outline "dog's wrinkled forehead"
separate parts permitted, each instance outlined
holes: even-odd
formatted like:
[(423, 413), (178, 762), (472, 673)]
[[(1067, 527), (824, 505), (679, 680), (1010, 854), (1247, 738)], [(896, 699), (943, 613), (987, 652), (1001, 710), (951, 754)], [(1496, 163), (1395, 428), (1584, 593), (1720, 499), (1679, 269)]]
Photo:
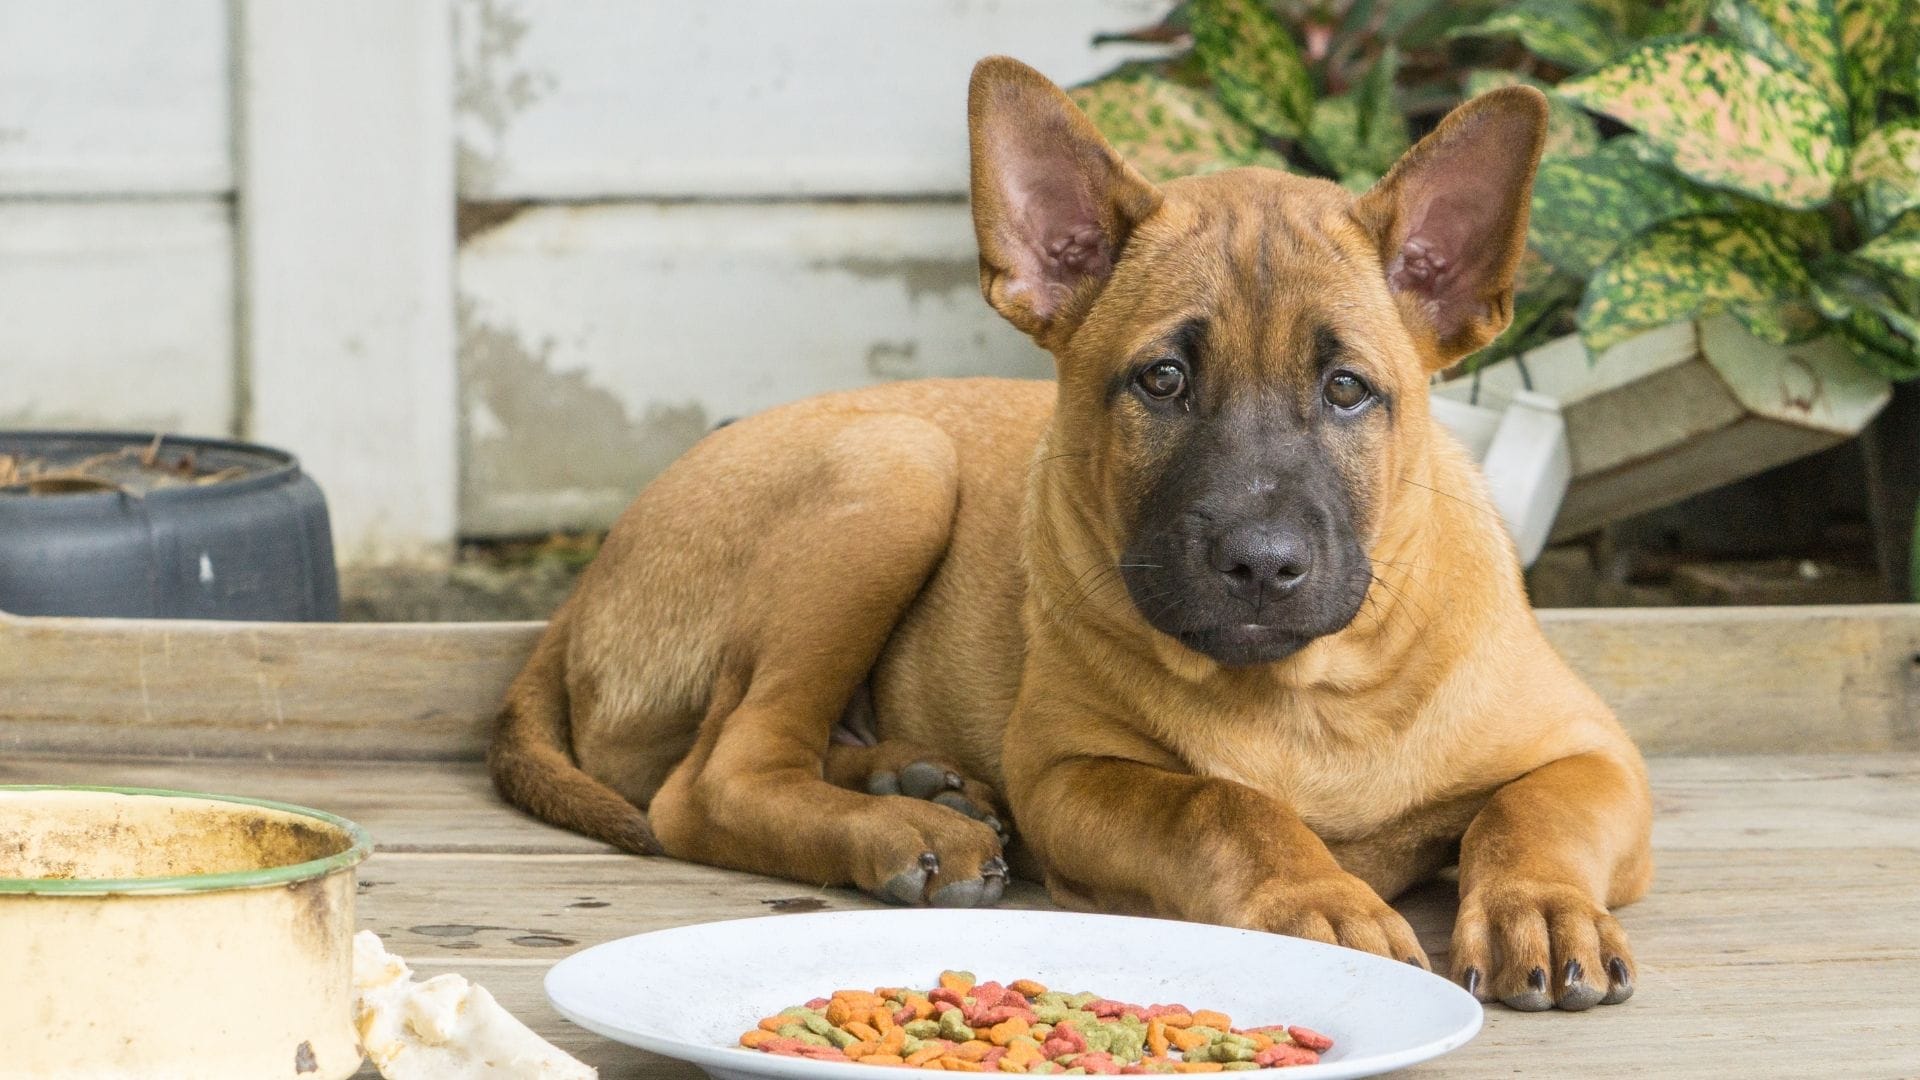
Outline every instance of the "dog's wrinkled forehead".
[(1130, 327), (1149, 336), (1169, 326), (1204, 325), (1211, 362), (1246, 368), (1239, 373), (1256, 385), (1299, 379), (1316, 366), (1330, 336), (1386, 365), (1419, 363), (1403, 330), (1370, 237), (1351, 215), (1351, 196), (1337, 185), (1268, 170), (1244, 169), (1170, 182), (1161, 209), (1136, 232), (1108, 290), (1088, 322), (1097, 330)]

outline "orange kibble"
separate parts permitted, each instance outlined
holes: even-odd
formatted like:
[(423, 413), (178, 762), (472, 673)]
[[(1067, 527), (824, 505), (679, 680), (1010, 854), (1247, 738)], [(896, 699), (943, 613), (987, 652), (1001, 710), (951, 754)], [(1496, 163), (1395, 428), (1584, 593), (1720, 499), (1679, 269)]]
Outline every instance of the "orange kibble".
[(1030, 1044), (1017, 1044), (1008, 1048), (1006, 1054), (1002, 1057), (1002, 1061), (1015, 1061), (1023, 1067), (1035, 1064), (1046, 1059), (1040, 1049)]
[(930, 1044), (906, 1057), (905, 1064), (913, 1066), (919, 1066), (932, 1061), (941, 1056), (943, 1048), (936, 1044)]
[(879, 1044), (881, 1052), (888, 1054), (897, 1054), (903, 1049), (906, 1036), (905, 1029), (894, 1025), (888, 1029), (882, 1037)]
[(997, 1068), (1001, 1071), (1011, 1073), (1025, 1073), (1028, 1065), (1014, 1061), (1011, 1057), (1002, 1057), (997, 1064)]
[(896, 1054), (881, 1053), (869, 1055), (858, 1060), (861, 1064), (876, 1065), (897, 1065), (904, 1064), (904, 1059)]
[(1183, 1052), (1210, 1042), (1207, 1036), (1182, 1028), (1167, 1028), (1167, 1038), (1172, 1044)]
[(1023, 1017), (1015, 1016), (1001, 1023), (993, 1025), (988, 1029), (988, 1041), (999, 1046), (1007, 1046), (1016, 1038), (1030, 1033), (1031, 1027)]
[(874, 990), (874, 995), (883, 1000), (898, 1000), (902, 999), (911, 992), (908, 988), (897, 987), (881, 987)]
[(1148, 1047), (1154, 1056), (1164, 1056), (1168, 1053), (1169, 1043), (1166, 1027), (1162, 1021), (1156, 1019), (1149, 1022), (1146, 1039)]
[(976, 982), (970, 974), (952, 971), (943, 971), (939, 977), (940, 986), (962, 996), (968, 994)]
[(777, 1036), (775, 1032), (757, 1028), (742, 1035), (740, 1039), (740, 1045), (750, 1048), (756, 1048), (762, 1043)]
[(883, 1036), (895, 1027), (890, 1012), (884, 1008), (877, 1008), (872, 1010), (868, 1018), (868, 1023)]
[(780, 1028), (789, 1024), (797, 1022), (794, 1017), (776, 1016), (767, 1017), (760, 1020), (757, 1025), (758, 1029), (771, 1033), (777, 1033)]
[(1211, 1010), (1198, 1010), (1193, 1015), (1193, 1025), (1198, 1026), (1207, 1026), (1223, 1032), (1231, 1029), (1231, 1021), (1229, 1015)]
[(965, 1061), (978, 1062), (992, 1048), (992, 1044), (986, 1041), (976, 1039), (960, 1043), (953, 1051), (953, 1055)]
[(878, 1043), (881, 1039), (880, 1033), (873, 1027), (859, 1020), (851, 1020), (839, 1026), (862, 1042), (871, 1042)]
[(1273, 1045), (1273, 1040), (1266, 1034), (1256, 1031), (1247, 1033), (1247, 1037), (1253, 1041), (1253, 1047), (1256, 1053), (1269, 1048)]
[(1217, 1062), (1186, 1062), (1182, 1061), (1174, 1065), (1174, 1070), (1179, 1073), (1223, 1072), (1224, 1064)]
[(1008, 988), (1029, 998), (1049, 992), (1045, 986), (1029, 979), (1021, 979), (1009, 984)]
[(906, 1000), (906, 1005), (913, 1010), (914, 1019), (921, 1020), (932, 1018), (937, 1011), (934, 1005), (929, 999), (922, 995), (915, 994), (910, 996)]
[(1195, 1019), (1193, 1015), (1183, 1012), (1164, 1014), (1157, 1018), (1165, 1027), (1172, 1029), (1181, 1029), (1193, 1026)]
[(843, 1053), (850, 1058), (857, 1058), (881, 1052), (877, 1042), (856, 1042), (843, 1049)]
[(853, 1019), (854, 1009), (851, 1004), (836, 995), (829, 1003), (824, 1011), (824, 1015), (829, 1024), (836, 1026), (843, 1026)]
[(945, 1070), (946, 1066), (940, 1058), (936, 1058), (923, 1062), (918, 1066), (923, 1069), (934, 1070)]
[(967, 1071), (980, 1072), (985, 1070), (978, 1061), (964, 1059), (956, 1055), (946, 1055), (937, 1060), (942, 1067), (950, 1071)]

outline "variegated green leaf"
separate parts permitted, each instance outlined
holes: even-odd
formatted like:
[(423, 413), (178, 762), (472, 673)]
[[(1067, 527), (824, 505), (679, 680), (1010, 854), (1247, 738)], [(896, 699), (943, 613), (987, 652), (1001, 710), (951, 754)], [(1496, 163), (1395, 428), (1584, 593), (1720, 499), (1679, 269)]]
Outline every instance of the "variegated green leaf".
[(1837, 109), (1845, 110), (1847, 99), (1834, 0), (1717, 0), (1713, 13), (1722, 30), (1747, 49), (1780, 69), (1796, 73), (1816, 88)]
[(1887, 303), (1836, 297), (1821, 293), (1821, 306), (1848, 341), (1856, 358), (1866, 367), (1890, 379), (1905, 380), (1920, 377), (1920, 321)]
[(1516, 37), (1538, 58), (1579, 72), (1614, 59), (1627, 45), (1610, 13), (1585, 0), (1522, 0), (1469, 27), (1458, 29), (1449, 37)]
[(1352, 190), (1363, 191), (1387, 171), (1410, 144), (1407, 121), (1393, 100), (1393, 78), (1398, 56), (1389, 46), (1353, 92), (1316, 101), (1306, 141), (1309, 151), (1336, 179)]
[(1658, 37), (1699, 33), (1704, 27), (1713, 0), (1669, 0), (1662, 4), (1649, 3), (1645, 0), (1619, 0), (1628, 8), (1625, 25), (1628, 36), (1636, 40), (1644, 40)]
[(1871, 241), (1854, 252), (1856, 257), (1920, 283), (1920, 233), (1897, 234), (1891, 233)]
[(1853, 119), (1856, 136), (1872, 126), (1877, 96), (1890, 64), (1900, 52), (1903, 30), (1910, 46), (1912, 38), (1920, 33), (1915, 21), (1920, 15), (1915, 8), (1915, 0), (1834, 0), (1840, 45), (1843, 54), (1848, 93), (1852, 101)]
[(1806, 298), (1812, 283), (1801, 261), (1766, 233), (1737, 218), (1699, 215), (1663, 223), (1626, 243), (1590, 279), (1577, 319), (1589, 349), (1596, 353), (1636, 333), (1686, 317), (1730, 309), (1755, 336), (1778, 342), (1800, 340), (1819, 332), (1823, 322)]
[(1471, 97), (1504, 86), (1519, 84), (1529, 85), (1544, 92), (1549, 101), (1548, 128), (1543, 154), (1546, 159), (1582, 156), (1600, 147), (1600, 137), (1595, 123), (1587, 113), (1558, 95), (1553, 87), (1515, 72), (1491, 69), (1476, 69), (1468, 73), (1467, 90)]
[(1810, 208), (1827, 202), (1845, 159), (1840, 113), (1812, 84), (1728, 43), (1709, 39), (1652, 42), (1598, 72), (1559, 84), (1559, 93), (1593, 110), (1607, 113), (1639, 130), (1680, 172), (1710, 186), (1724, 188), (1792, 208)]
[(1907, 121), (1882, 127), (1867, 135), (1856, 147), (1851, 161), (1851, 179), (1865, 205), (1870, 226), (1876, 232), (1884, 230), (1893, 219), (1908, 210), (1920, 206), (1920, 121)]
[(1555, 64), (1577, 71), (1595, 67), (1612, 59), (1626, 47), (1609, 12), (1583, 0), (1519, 0), (1477, 24), (1456, 30), (1449, 36), (1516, 37), (1532, 53)]
[(1188, 11), (1195, 52), (1213, 82), (1218, 98), (1243, 121), (1270, 135), (1291, 139), (1306, 130), (1313, 106), (1312, 83), (1293, 37), (1261, 0), (1194, 0)]
[(1561, 269), (1585, 278), (1597, 269), (1622, 243), (1651, 226), (1678, 217), (1726, 209), (1728, 197), (1695, 186), (1663, 165), (1649, 165), (1640, 159), (1633, 135), (1612, 140), (1591, 154), (1575, 159), (1552, 158), (1543, 160), (1534, 182), (1529, 234), (1530, 245)]
[(1285, 167), (1284, 161), (1262, 147), (1258, 132), (1229, 112), (1207, 93), (1142, 70), (1102, 79), (1070, 90), (1069, 95), (1124, 157), (1150, 179), (1160, 181), (1242, 165), (1257, 164)]

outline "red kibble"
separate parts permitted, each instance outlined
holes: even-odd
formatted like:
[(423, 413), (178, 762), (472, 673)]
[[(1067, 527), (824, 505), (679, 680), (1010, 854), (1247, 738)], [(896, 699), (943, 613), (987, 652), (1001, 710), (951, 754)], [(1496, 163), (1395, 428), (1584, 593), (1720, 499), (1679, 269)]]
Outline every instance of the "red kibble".
[(804, 1007), (811, 1010), (820, 1011), (825, 1009), (830, 1003), (830, 999), (822, 997), (812, 999), (806, 1002)]
[(1076, 1066), (1085, 1068), (1089, 1074), (1118, 1075), (1121, 1069), (1120, 1063), (1106, 1052), (1083, 1053), (1072, 1062)]
[(1263, 1067), (1284, 1067), (1288, 1066), (1318, 1064), (1319, 1054), (1302, 1046), (1276, 1043), (1275, 1045), (1255, 1055), (1254, 1063)]
[(933, 1002), (936, 1006), (943, 1006), (953, 1008), (964, 1008), (967, 1004), (967, 1000), (961, 995), (945, 987), (939, 987), (932, 990), (926, 995), (929, 1001)]
[(1297, 1026), (1287, 1026), (1285, 1030), (1295, 1043), (1311, 1051), (1322, 1052), (1331, 1048), (1335, 1044), (1333, 1039), (1310, 1029)]

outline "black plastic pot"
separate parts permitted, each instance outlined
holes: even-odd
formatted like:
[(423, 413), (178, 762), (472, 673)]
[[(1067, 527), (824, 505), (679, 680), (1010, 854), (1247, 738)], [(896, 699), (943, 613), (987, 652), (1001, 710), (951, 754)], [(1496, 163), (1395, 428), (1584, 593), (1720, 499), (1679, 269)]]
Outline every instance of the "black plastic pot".
[[(116, 490), (37, 495), (22, 488), (0, 488), (0, 610), (15, 614), (300, 621), (326, 621), (338, 618), (339, 598), (327, 511), (321, 491), (288, 453), (261, 446), (230, 441), (167, 437), (163, 446), (170, 455), (190, 450), (200, 471), (236, 474), (206, 485), (161, 488), (142, 495)], [(154, 436), (135, 433), (0, 433), (0, 454), (66, 463), (149, 443)]]

